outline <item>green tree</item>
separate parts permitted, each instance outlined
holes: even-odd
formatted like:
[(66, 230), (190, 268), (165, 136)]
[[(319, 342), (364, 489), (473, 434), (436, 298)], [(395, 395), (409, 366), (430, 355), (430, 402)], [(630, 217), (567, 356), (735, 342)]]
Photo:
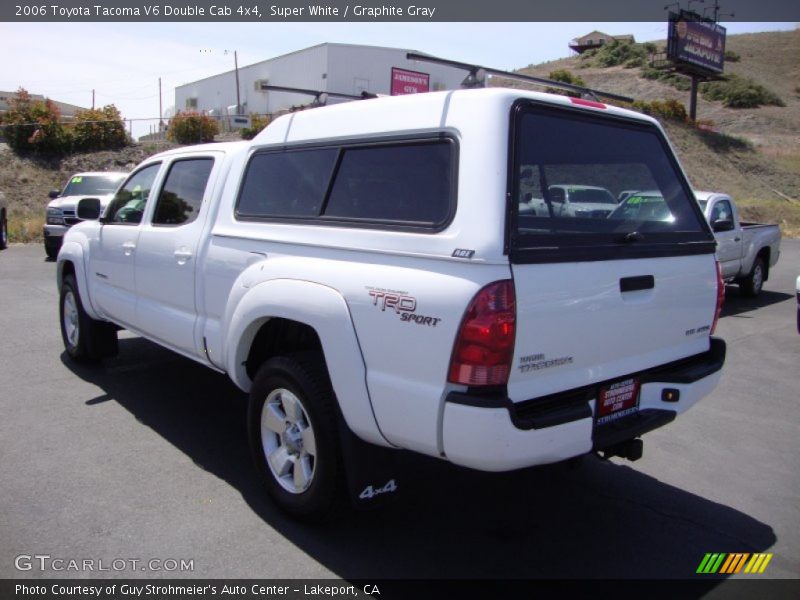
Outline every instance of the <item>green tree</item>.
[(34, 153), (46, 155), (62, 154), (69, 151), (71, 147), (71, 137), (62, 125), (60, 112), (55, 104), (49, 100), (39, 101), (33, 100), (28, 92), (23, 88), (19, 88), (15, 96), (9, 103), (9, 110), (2, 116), (3, 133), (8, 144), (16, 152), (21, 154)]
[(79, 150), (91, 151), (120, 148), (128, 145), (129, 141), (121, 116), (117, 108), (112, 104), (99, 109), (80, 110), (76, 112), (74, 125), (72, 131), (74, 147)]
[(240, 133), (242, 139), (248, 140), (252, 139), (270, 123), (270, 119), (265, 115), (261, 115), (253, 113), (250, 118), (250, 126), (246, 128), (241, 128)]
[(170, 120), (167, 138), (180, 144), (195, 144), (215, 141), (214, 137), (219, 131), (219, 127), (216, 120), (206, 115), (191, 111), (187, 112), (179, 112)]

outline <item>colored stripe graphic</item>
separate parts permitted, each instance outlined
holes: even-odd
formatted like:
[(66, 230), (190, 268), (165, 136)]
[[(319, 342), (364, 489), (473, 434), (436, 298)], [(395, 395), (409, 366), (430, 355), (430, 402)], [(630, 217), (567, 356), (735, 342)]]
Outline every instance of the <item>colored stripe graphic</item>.
[(728, 559), (725, 562), (720, 570), (720, 573), (727, 574), (731, 574), (738, 573), (742, 568), (750, 553), (733, 553), (728, 555)]
[(699, 574), (737, 574), (741, 572), (744, 566), (744, 573), (760, 574), (764, 572), (767, 566), (773, 557), (773, 553), (755, 553), (751, 555), (750, 553), (706, 553), (696, 571)]
[(767, 554), (765, 553), (752, 554), (752, 558), (745, 568), (744, 573), (763, 573), (771, 559), (773, 555), (772, 553)]
[(703, 559), (698, 567), (696, 571), (696, 573), (706, 573), (705, 569), (710, 559), (711, 555), (712, 554), (706, 553)]
[(720, 566), (726, 555), (725, 553), (707, 553), (696, 572), (704, 574), (712, 574), (716, 573)]

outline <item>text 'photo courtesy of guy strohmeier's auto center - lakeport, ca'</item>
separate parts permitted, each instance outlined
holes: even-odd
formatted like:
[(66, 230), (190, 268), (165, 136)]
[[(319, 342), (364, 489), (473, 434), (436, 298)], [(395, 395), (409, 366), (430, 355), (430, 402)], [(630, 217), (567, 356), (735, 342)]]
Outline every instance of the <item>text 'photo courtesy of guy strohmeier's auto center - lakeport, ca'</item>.
[(642, 595), (660, 598), (796, 598), (800, 592), (800, 415), (795, 374), (800, 353), (800, 9), (778, 1), (698, 0), (669, 4), (628, 0), (555, 4), (437, 0), (425, 3), (213, 3), (200, 0), (189, 5), (116, 3), (3, 6), (0, 51), (9, 58), (0, 74), (0, 275), (0, 456), (0, 598), (328, 598), (529, 597), (532, 589), (564, 597)]

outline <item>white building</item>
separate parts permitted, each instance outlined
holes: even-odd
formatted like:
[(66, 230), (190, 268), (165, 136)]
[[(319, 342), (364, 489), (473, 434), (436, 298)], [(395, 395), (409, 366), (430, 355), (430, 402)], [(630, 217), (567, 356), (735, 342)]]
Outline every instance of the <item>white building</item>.
[[(467, 74), (464, 70), (432, 63), (407, 60), (405, 49), (334, 43), (325, 43), (239, 68), (239, 92), (241, 107), (240, 114), (272, 114), (294, 106), (307, 105), (314, 100), (314, 96), (260, 89), (263, 84), (317, 91), (357, 95), (364, 91), (376, 94), (408, 93), (460, 88)], [(236, 71), (231, 71), (176, 87), (175, 108), (181, 111), (191, 110), (222, 116), (236, 114)], [(329, 97), (328, 104), (347, 100)]]

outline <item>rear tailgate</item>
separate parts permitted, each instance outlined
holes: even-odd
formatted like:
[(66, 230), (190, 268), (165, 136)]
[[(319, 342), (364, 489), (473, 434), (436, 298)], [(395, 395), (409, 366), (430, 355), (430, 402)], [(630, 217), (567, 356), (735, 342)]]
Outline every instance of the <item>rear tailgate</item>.
[(517, 301), (517, 336), (508, 391), (511, 401), (521, 401), (626, 376), (708, 350), (708, 338), (716, 304), (716, 284), (713, 255), (688, 256), (550, 264), (517, 264), (512, 266)]
[[(693, 198), (686, 180), (660, 128), (653, 122), (610, 110), (564, 108), (519, 101), (512, 117), (511, 169), (509, 183), (508, 247), (516, 293), (517, 327), (515, 351), (508, 386), (509, 396), (514, 403), (594, 384), (636, 386), (629, 379), (645, 370), (707, 351), (716, 308), (717, 290), (713, 235)], [(560, 214), (548, 190), (556, 186), (601, 186), (616, 198), (622, 191), (637, 190), (609, 214), (578, 217)], [(535, 211), (520, 210), (528, 198), (544, 199)]]

